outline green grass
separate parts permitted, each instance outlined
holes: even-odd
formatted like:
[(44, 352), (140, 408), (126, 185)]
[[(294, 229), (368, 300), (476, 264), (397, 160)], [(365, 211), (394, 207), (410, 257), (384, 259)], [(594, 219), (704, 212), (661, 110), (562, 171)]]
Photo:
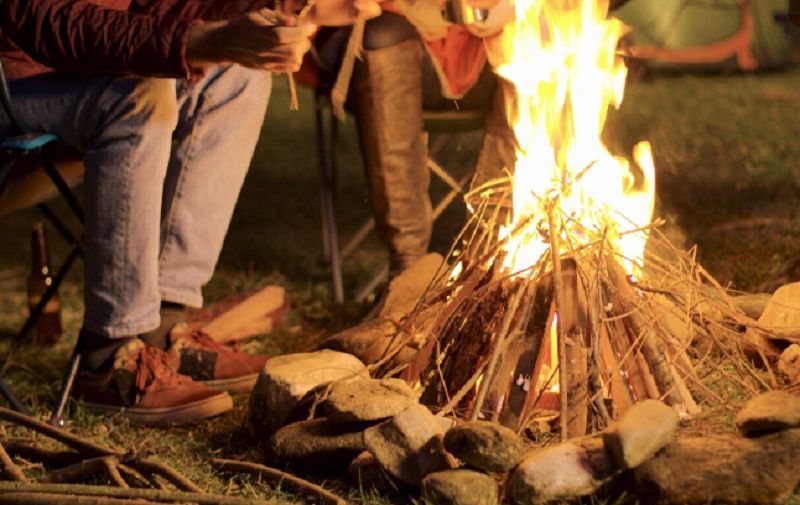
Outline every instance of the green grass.
[[(662, 211), (676, 217), (692, 244), (699, 244), (700, 260), (723, 282), (744, 290), (757, 290), (782, 281), (782, 269), (791, 259), (800, 257), (800, 138), (800, 67), (785, 72), (753, 75), (678, 75), (632, 78), (622, 110), (612, 113), (605, 137), (614, 151), (626, 154), (637, 140), (649, 139), (654, 147)], [(319, 187), (313, 131), (313, 103), (309, 94), (302, 94), (300, 112), (288, 112), (285, 80), (279, 76), (260, 143), (234, 217), (216, 275), (205, 291), (208, 302), (270, 282), (286, 286), (293, 309), (285, 328), (259, 340), (252, 349), (276, 353), (310, 349), (325, 336), (358, 320), (369, 307), (349, 302), (342, 306), (332, 305), (328, 270), (321, 261)], [(140, 451), (171, 464), (211, 491), (270, 497), (278, 504), (298, 501), (297, 497), (254, 481), (229, 479), (213, 472), (206, 461), (211, 455), (259, 460), (258, 440), (252, 440), (241, 428), (247, 397), (237, 397), (234, 413), (190, 428), (144, 429), (131, 426), (123, 419), (96, 417), (70, 404), (70, 429), (99, 442)], [(26, 342), (10, 351), (3, 375), (29, 404), (43, 414), (52, 403), (70, 348), (81, 322), (81, 270), (78, 266), (61, 291), (67, 335), (53, 350), (43, 351)], [(30, 225), (40, 217), (31, 210), (0, 219), (0, 334), (11, 334), (23, 322)], [(369, 214), (364, 182), (352, 122), (341, 125), (337, 204), (341, 237), (348, 237)], [(349, 295), (386, 260), (381, 246), (373, 237), (345, 266), (345, 286)], [(450, 143), (441, 160), (462, 173), (472, 167), (481, 138), (476, 134), (460, 136)], [(436, 226), (434, 248), (445, 252), (462, 220), (464, 211), (457, 206)], [(408, 497), (396, 496), (388, 498), (337, 482), (328, 483), (357, 503), (374, 504), (409, 501)], [(50, 237), (56, 258), (62, 257), (64, 250), (52, 232)], [(8, 339), (2, 340), (3, 351), (11, 349)]]

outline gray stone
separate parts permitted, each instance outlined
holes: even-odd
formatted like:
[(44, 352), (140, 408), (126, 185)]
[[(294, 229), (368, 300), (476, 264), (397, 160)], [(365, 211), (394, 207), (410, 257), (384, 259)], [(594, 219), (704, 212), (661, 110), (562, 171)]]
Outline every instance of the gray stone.
[(746, 438), (730, 435), (680, 439), (672, 443), (654, 458), (639, 466), (635, 471), (642, 495), (657, 497), (658, 501), (665, 504), (705, 505), (710, 503), (763, 505), (781, 503), (791, 494), (800, 481), (800, 430), (793, 429), (757, 438)]
[(367, 377), (368, 373), (365, 365), (352, 355), (328, 350), (310, 353), (290, 354), (271, 358), (265, 365), (250, 396), (247, 417), (247, 425), (253, 435), (260, 437), (268, 436), (284, 425), (292, 412), (307, 393), (321, 386), (334, 382)]
[(518, 464), (527, 451), (527, 446), (514, 431), (497, 423), (485, 421), (473, 421), (456, 425), (445, 434), (444, 443), (446, 449), (460, 460), (473, 467), (489, 472), (507, 472)]
[(327, 398), (322, 406), (325, 416), (334, 422), (344, 423), (382, 420), (394, 416), (417, 402), (417, 395), (411, 387), (403, 381), (398, 379), (367, 379), (335, 384), (331, 389)]
[(389, 321), (399, 321), (410, 314), (415, 308), (436, 274), (444, 262), (443, 256), (435, 253), (430, 253), (418, 259), (391, 281), (385, 303), (380, 312), (380, 318)]
[(788, 380), (792, 384), (800, 384), (800, 344), (792, 344), (781, 353), (778, 363), (778, 369)]
[(648, 399), (631, 407), (613, 424), (603, 432), (602, 437), (605, 445), (615, 462), (620, 468), (627, 469), (634, 468), (653, 456), (670, 442), (678, 428), (678, 416), (674, 410), (660, 401)]
[(767, 328), (779, 337), (800, 337), (800, 281), (795, 283), (788, 284), (776, 290), (761, 316), (758, 320), (760, 327)]
[(793, 428), (800, 427), (800, 396), (782, 391), (771, 391), (755, 397), (748, 401), (737, 415), (735, 420), (737, 426), (744, 435), (751, 436)]
[(784, 285), (775, 292), (758, 320), (758, 326), (768, 331), (768, 334), (754, 328), (750, 328), (746, 331), (743, 341), (743, 349), (750, 357), (758, 359), (762, 353), (770, 361), (779, 357), (780, 351), (773, 341), (774, 338), (797, 341), (800, 337), (800, 282)]
[(426, 407), (416, 404), (409, 407), (389, 420), (365, 430), (364, 439), (366, 447), (376, 458), (384, 469), (400, 481), (417, 486), (421, 484), (422, 478), (427, 474), (457, 467), (454, 458), (445, 451), (443, 444), (443, 431), (437, 418)]
[(346, 465), (357, 455), (365, 449), (362, 430), (349, 430), (341, 425), (334, 424), (323, 418), (297, 422), (283, 427), (273, 434), (268, 440), (266, 446), (267, 459), (273, 464), (284, 465), (308, 470), (333, 469)]
[(537, 450), (528, 454), (511, 474), (507, 485), (508, 495), (512, 502), (519, 505), (536, 505), (589, 496), (611, 481), (617, 473), (612, 459), (606, 450), (602, 441), (595, 438), (587, 438), (567, 442)]
[(458, 469), (432, 473), (426, 476), (422, 482), (422, 498), (431, 505), (496, 505), (499, 501), (498, 484), (493, 478), (483, 473), (470, 470)]
[(750, 294), (744, 294), (730, 297), (731, 303), (745, 315), (754, 319), (760, 318), (772, 297), (772, 295), (768, 293), (754, 293)]

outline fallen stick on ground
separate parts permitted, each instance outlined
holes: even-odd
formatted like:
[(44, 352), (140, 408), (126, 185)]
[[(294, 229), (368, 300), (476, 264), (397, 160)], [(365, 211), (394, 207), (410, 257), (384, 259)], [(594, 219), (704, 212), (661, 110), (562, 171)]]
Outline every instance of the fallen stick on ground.
[(273, 468), (258, 464), (233, 460), (221, 459), (214, 458), (210, 460), (214, 467), (223, 471), (247, 473), (261, 477), (274, 482), (286, 483), (292, 486), (297, 490), (311, 494), (319, 498), (322, 503), (332, 505), (348, 505), (344, 499), (329, 491), (315, 484), (283, 471)]
[(0, 505), (63, 505), (68, 502), (71, 505), (157, 505), (162, 502), (158, 502), (136, 499), (133, 500), (125, 498), (114, 498), (98, 496), (76, 496), (69, 494), (43, 493), (20, 492), (18, 493), (0, 494)]
[[(0, 482), (0, 504), (23, 503), (43, 503), (51, 504), (78, 503), (122, 503), (111, 499), (117, 498), (146, 500), (146, 503), (192, 503), (200, 505), (269, 505), (269, 501), (242, 497), (192, 493), (180, 491), (170, 491), (154, 489), (127, 489), (115, 487), (104, 486), (69, 484), (37, 483)], [(58, 495), (61, 501), (22, 501), (18, 498), (22, 495), (26, 498), (35, 495)], [(107, 500), (89, 501), (79, 502), (77, 497), (98, 497)], [(129, 501), (124, 503), (137, 504), (142, 501)]]
[(85, 456), (93, 457), (104, 456), (124, 456), (124, 452), (110, 449), (81, 438), (59, 428), (54, 427), (29, 416), (14, 411), (6, 408), (0, 407), (0, 420), (20, 425), (47, 436), (54, 439), (75, 450)]
[(2, 465), (3, 474), (9, 478), (15, 481), (23, 482), (27, 481), (26, 477), (18, 466), (13, 462), (3, 446), (0, 444), (0, 462)]
[(159, 475), (180, 490), (194, 493), (203, 494), (203, 490), (191, 481), (173, 469), (161, 463), (145, 460), (135, 460), (126, 463), (131, 467), (145, 474), (152, 474)]

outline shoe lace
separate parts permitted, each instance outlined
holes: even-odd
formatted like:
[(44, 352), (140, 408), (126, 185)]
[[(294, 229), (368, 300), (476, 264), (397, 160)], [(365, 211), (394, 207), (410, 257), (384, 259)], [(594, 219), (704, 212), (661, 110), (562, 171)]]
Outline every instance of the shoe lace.
[(140, 352), (139, 359), (139, 367), (136, 379), (136, 388), (141, 392), (145, 392), (153, 388), (158, 384), (171, 383), (179, 382), (181, 377), (170, 365), (168, 356), (164, 351), (152, 346), (147, 346)]

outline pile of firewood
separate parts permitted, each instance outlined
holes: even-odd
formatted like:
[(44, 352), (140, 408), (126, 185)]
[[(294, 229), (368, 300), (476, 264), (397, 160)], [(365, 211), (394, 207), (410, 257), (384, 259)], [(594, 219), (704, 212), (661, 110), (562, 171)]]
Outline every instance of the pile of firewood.
[[(542, 407), (559, 411), (563, 439), (602, 429), (635, 403), (648, 398), (665, 401), (685, 417), (698, 413), (698, 398), (715, 406), (725, 401), (704, 384), (702, 374), (721, 372), (753, 394), (770, 386), (763, 373), (750, 365), (743, 352), (742, 328), (757, 324), (739, 309), (732, 298), (694, 259), (694, 254), (677, 251), (657, 230), (658, 221), (648, 228), (621, 233), (649, 233), (648, 255), (640, 280), (628, 275), (622, 264), (634, 260), (622, 257), (611, 239), (621, 234), (613, 225), (582, 230), (580, 243), (572, 238), (556, 199), (546, 205), (551, 214), (537, 223), (522, 221), (512, 233), (529, 233), (531, 227), (550, 240), (550, 247), (533, 268), (512, 273), (503, 267), (508, 239), (497, 240), (497, 229), (507, 188), (496, 181), (480, 190), (480, 200), (472, 207), (477, 209), (462, 235), (460, 255), (453, 252), (414, 311), (399, 324), (394, 343), (378, 366), (380, 375), (397, 375), (423, 388), (422, 402), (443, 414), (454, 413), (463, 418), (494, 420), (520, 431)], [(420, 348), (414, 358), (398, 367), (390, 358), (410, 345)]]

